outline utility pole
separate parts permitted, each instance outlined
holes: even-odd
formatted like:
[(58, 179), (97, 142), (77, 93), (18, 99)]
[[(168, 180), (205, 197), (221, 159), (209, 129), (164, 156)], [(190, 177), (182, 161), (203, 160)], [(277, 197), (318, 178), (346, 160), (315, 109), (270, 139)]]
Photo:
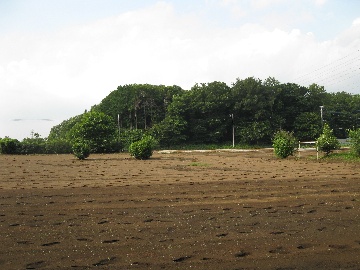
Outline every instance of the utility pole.
[(119, 139), (120, 137), (120, 116), (118, 113), (118, 127)]
[(232, 119), (232, 139), (233, 149), (235, 146), (235, 136), (234, 121), (234, 114), (232, 114), (234, 113), (230, 114), (230, 116)]
[(320, 106), (320, 107), (321, 121), (323, 127), (323, 107), (325, 106)]

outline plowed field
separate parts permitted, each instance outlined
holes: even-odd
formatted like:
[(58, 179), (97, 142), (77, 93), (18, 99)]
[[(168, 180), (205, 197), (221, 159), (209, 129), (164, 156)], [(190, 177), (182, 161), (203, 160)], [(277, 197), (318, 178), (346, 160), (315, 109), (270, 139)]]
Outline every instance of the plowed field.
[(144, 161), (132, 159), (128, 154), (92, 155), (82, 162), (71, 155), (47, 155), (25, 156), (0, 155), (0, 269), (360, 269), (360, 167), (358, 163), (345, 163), (316, 160), (314, 152), (304, 153), (300, 159), (292, 157), (285, 160), (276, 159), (270, 149), (246, 152), (195, 152), (155, 153), (151, 159)]

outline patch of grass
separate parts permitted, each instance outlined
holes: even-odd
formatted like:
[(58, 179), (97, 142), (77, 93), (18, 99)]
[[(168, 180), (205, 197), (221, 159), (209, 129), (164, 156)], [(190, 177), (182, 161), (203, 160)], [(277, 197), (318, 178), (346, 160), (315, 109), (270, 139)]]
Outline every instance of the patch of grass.
[(176, 145), (168, 147), (161, 147), (161, 149), (183, 150), (206, 150), (225, 149), (258, 149), (267, 147), (271, 147), (271, 145), (257, 145), (239, 144), (235, 144), (235, 147), (233, 148), (232, 143), (228, 142), (227, 143), (217, 144), (190, 144)]
[(355, 155), (350, 151), (347, 151), (345, 152), (331, 153), (330, 155), (326, 156), (325, 156), (321, 159), (328, 160), (340, 161), (353, 162), (360, 162), (360, 157)]
[(205, 167), (208, 167), (210, 165), (206, 163), (197, 162), (193, 162), (188, 165), (190, 166)]

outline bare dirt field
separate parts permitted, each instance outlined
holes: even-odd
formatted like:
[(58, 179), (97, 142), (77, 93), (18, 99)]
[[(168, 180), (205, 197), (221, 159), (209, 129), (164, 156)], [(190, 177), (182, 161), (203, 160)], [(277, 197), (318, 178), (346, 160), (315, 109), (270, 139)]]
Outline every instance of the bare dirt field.
[(22, 156), (0, 155), (0, 269), (269, 269), (360, 269), (360, 164), (316, 160), (314, 152), (303, 154), (301, 159), (291, 158), (284, 160), (276, 159), (270, 149), (248, 152), (207, 152), (155, 153), (150, 160), (141, 161), (130, 158), (128, 154), (92, 155), (82, 162), (71, 155), (54, 155)]

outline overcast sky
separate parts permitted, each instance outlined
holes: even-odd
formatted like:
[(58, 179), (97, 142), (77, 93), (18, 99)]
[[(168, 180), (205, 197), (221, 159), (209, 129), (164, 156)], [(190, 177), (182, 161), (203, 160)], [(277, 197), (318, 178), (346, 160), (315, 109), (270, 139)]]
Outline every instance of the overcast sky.
[(71, 117), (82, 113), (97, 104), (119, 85), (138, 83), (177, 85), (189, 90), (195, 83), (222, 81), (230, 86), (237, 78), (244, 79), (250, 76), (262, 79), (272, 76), (283, 83), (292, 82), (307, 86), (314, 82), (323, 85), (328, 92), (348, 92), (360, 95), (360, 1), (356, 0), (171, 0), (165, 1), (141, 0), (0, 0), (0, 138), (7, 136), (21, 140), (30, 136), (32, 130), (47, 138), (51, 127)]

